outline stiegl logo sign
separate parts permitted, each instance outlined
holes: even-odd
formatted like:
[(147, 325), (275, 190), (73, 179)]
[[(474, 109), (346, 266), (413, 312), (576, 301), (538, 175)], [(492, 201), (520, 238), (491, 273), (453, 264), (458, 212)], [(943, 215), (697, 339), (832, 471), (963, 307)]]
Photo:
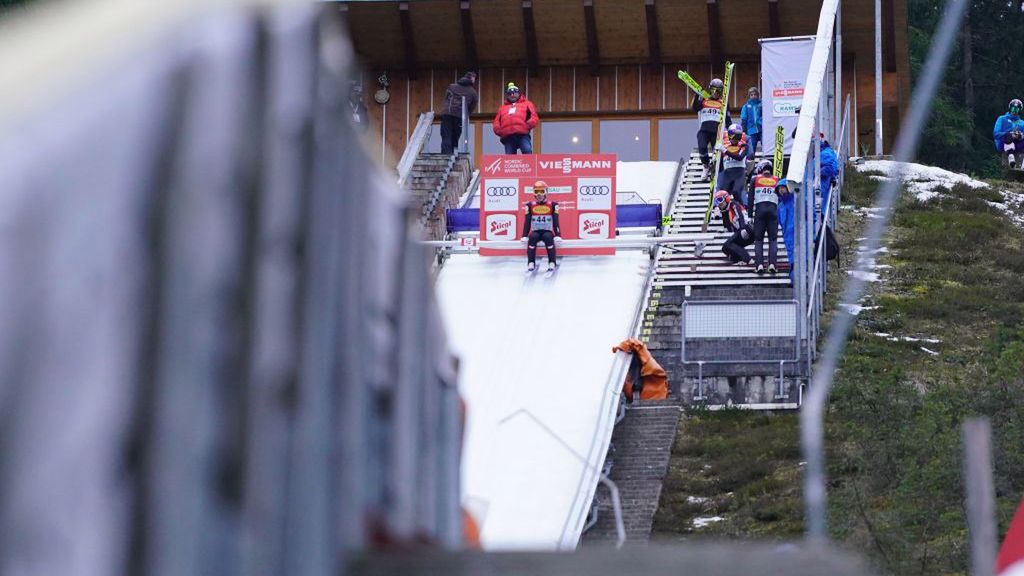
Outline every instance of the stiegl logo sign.
[(589, 238), (609, 238), (609, 218), (607, 214), (601, 213), (581, 213), (579, 216), (579, 236), (584, 239)]
[(514, 239), (516, 220), (516, 216), (512, 214), (494, 214), (487, 216), (486, 223), (486, 237), (490, 240), (510, 240)]

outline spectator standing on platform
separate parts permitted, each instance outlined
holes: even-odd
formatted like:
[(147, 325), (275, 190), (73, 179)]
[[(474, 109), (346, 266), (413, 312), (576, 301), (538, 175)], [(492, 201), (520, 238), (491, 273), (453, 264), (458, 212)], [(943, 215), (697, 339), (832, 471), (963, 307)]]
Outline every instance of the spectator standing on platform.
[(504, 146), (506, 154), (515, 154), (519, 152), (526, 154), (532, 154), (531, 130), (539, 124), (539, 117), (535, 105), (520, 93), (520, 89), (511, 81), (506, 88), (505, 103), (499, 109), (493, 121), (493, 130)]
[(787, 258), (790, 268), (790, 277), (792, 278), (794, 268), (795, 248), (795, 214), (796, 208), (793, 194), (790, 190), (786, 179), (781, 179), (776, 186), (776, 192), (779, 198), (778, 213), (779, 224), (781, 228), (784, 244), (786, 248)]
[(760, 142), (763, 148), (762, 135), (763, 131), (762, 126), (762, 104), (759, 91), (757, 87), (751, 87), (748, 91), (748, 100), (743, 106), (741, 110), (741, 125), (747, 137), (748, 147), (748, 159), (754, 160), (757, 146)]
[(462, 121), (463, 104), (464, 102), (467, 116), (475, 110), (478, 100), (478, 96), (474, 86), (477, 77), (475, 72), (470, 71), (465, 73), (457, 82), (450, 84), (446, 91), (444, 101), (444, 108), (441, 120), (441, 152), (445, 154), (452, 154), (457, 147), (463, 130)]
[(350, 116), (353, 124), (359, 133), (364, 133), (368, 131), (369, 127), (368, 111), (363, 101), (363, 90), (361, 85), (357, 82), (352, 82), (350, 86), (349, 104)]

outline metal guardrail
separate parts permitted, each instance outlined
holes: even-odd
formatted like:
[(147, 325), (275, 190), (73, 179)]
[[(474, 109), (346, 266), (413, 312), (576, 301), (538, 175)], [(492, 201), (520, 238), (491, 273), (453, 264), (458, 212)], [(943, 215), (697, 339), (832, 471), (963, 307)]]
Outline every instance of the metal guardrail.
[[(694, 400), (702, 400), (704, 396), (703, 365), (779, 364), (779, 373), (776, 394), (777, 399), (787, 398), (784, 369), (785, 364), (799, 364), (801, 344), (799, 339), (801, 319), (799, 302), (795, 300), (760, 301), (756, 300), (686, 300), (681, 305), (681, 361), (684, 366), (694, 364), (698, 365), (698, 384)], [(729, 345), (736, 345), (735, 338), (767, 338), (792, 339), (792, 355), (755, 359), (747, 358), (741, 348), (732, 358), (721, 352), (730, 350)], [(718, 343), (714, 357), (687, 357), (688, 341), (709, 340)]]
[(409, 141), (397, 166), (399, 186), (404, 187), (408, 181), (409, 176), (416, 161), (423, 149), (429, 141), (434, 115), (432, 111), (420, 113), (416, 127)]

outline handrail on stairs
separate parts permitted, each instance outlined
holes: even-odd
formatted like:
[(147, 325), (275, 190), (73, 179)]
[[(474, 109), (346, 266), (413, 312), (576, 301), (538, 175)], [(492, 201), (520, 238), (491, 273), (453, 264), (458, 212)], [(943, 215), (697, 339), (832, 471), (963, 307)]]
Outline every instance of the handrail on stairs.
[(398, 182), (399, 186), (404, 187), (408, 179), (417, 158), (429, 140), (434, 116), (432, 111), (420, 113), (416, 127), (406, 147), (398, 164)]

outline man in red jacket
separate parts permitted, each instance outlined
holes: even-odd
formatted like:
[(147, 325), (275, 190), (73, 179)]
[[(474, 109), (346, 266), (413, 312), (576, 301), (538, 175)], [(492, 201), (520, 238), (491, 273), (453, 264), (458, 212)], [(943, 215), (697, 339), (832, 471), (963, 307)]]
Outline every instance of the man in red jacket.
[(519, 150), (524, 154), (533, 154), (530, 131), (540, 123), (536, 108), (533, 103), (521, 95), (520, 90), (514, 83), (510, 82), (506, 90), (506, 103), (500, 107), (492, 123), (494, 132), (500, 139), (505, 149), (505, 154), (516, 154)]

